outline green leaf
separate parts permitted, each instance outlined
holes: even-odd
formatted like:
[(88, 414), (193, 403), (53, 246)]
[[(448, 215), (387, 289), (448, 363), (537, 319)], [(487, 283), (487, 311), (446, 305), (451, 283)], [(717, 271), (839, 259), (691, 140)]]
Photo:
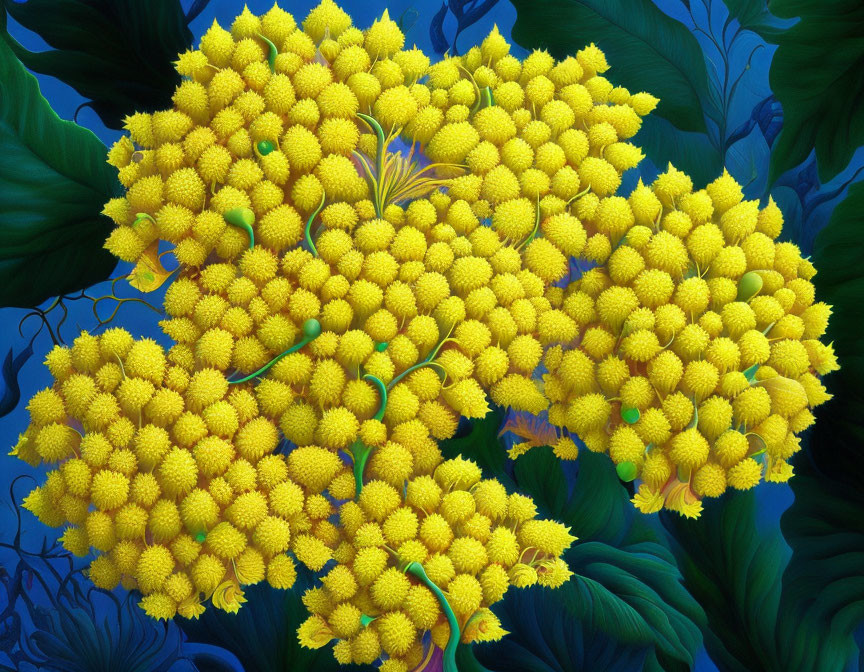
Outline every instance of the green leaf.
[(534, 448), (513, 462), (508, 459), (496, 433), (502, 418), (498, 412), (472, 424), (472, 432), (442, 444), (442, 451), (447, 458), (459, 453), (478, 462), (486, 475), (496, 477), (510, 489), (532, 496), (541, 515), (564, 522), (579, 539), (564, 556), (575, 576), (558, 590), (533, 588), (526, 591), (510, 589), (503, 602), (493, 608), (510, 634), (498, 643), (474, 646), (474, 653), (481, 664), (497, 672), (521, 670), (632, 670), (644, 662), (648, 669), (689, 669), (702, 640), (697, 623), (703, 618), (700, 607), (684, 589), (672, 554), (661, 544), (647, 522), (634, 509), (608, 457), (583, 451), (578, 462), (578, 474), (572, 474), (577, 465), (559, 461), (548, 447)]
[(767, 0), (724, 0), (730, 15), (738, 20), (742, 28), (752, 31), (764, 36), (770, 34), (783, 23), (770, 13)]
[(153, 111), (170, 107), (172, 94), (180, 79), (171, 63), (190, 46), (192, 39), (179, 0), (30, 0), (26, 2), (3, 0), (8, 14), (23, 26), (41, 36), (53, 49), (37, 53), (27, 50), (6, 32), (4, 12), (2, 36), (29, 69), (55, 77), (68, 84), (90, 101), (90, 105), (109, 128), (120, 129), (124, 117), (138, 111)]
[(818, 298), (834, 306), (826, 340), (833, 343), (842, 369), (825, 377), (823, 382), (835, 398), (816, 409), (816, 420), (802, 451), (794, 461), (796, 474), (790, 481), (796, 499), (781, 520), (782, 529), (793, 552), (784, 582), (787, 591), (806, 607), (807, 613), (829, 626), (836, 658), (826, 669), (842, 669), (847, 658), (858, 654), (852, 634), (864, 618), (864, 492), (860, 484), (864, 468), (864, 428), (860, 425), (864, 404), (861, 382), (864, 371), (860, 337), (864, 327), (864, 314), (859, 307), (864, 293), (864, 275), (860, 262), (864, 252), (864, 240), (861, 235), (861, 214), (864, 209), (864, 182), (850, 186), (847, 198), (837, 206), (828, 224), (817, 237), (812, 261), (820, 271), (814, 278)]
[(695, 37), (683, 24), (664, 13), (650, 0), (629, 0), (622, 2), (610, 2), (606, 0), (511, 0), (517, 9), (517, 19), (512, 32), (513, 38), (522, 47), (546, 49), (558, 59), (573, 54), (593, 41), (604, 51), (611, 66), (610, 76), (613, 81), (635, 92), (646, 91), (660, 98), (660, 103), (653, 114), (665, 119), (681, 130), (705, 132), (706, 128), (702, 105), (709, 100), (709, 82), (702, 51)]
[(209, 607), (197, 621), (177, 617), (175, 621), (185, 633), (191, 642), (215, 645), (228, 650), (242, 662), (245, 672), (286, 672), (312, 670), (318, 672), (373, 671), (370, 666), (340, 666), (333, 657), (332, 645), (313, 650), (301, 647), (295, 631), (309, 615), (301, 600), (303, 593), (312, 586), (311, 576), (307, 570), (298, 567), (299, 575), (294, 587), (286, 591), (275, 589), (264, 583), (243, 587), (248, 602), (234, 615)]
[(33, 307), (54, 296), (75, 292), (108, 278), (117, 260), (101, 247), (113, 226), (110, 220), (100, 214), (104, 204), (119, 188), (115, 169), (106, 163), (106, 149), (93, 133), (71, 122), (60, 119), (41, 95), (37, 81), (21, 64), (6, 44), (0, 41), (0, 306)]
[(772, 13), (781, 18), (800, 17), (800, 21), (787, 30), (764, 35), (766, 39), (778, 45), (770, 70), (770, 87), (783, 106), (784, 124), (772, 153), (769, 183), (773, 182), (786, 171), (801, 164), (815, 147), (821, 183), (826, 183), (846, 167), (857, 148), (864, 143), (864, 116), (860, 113), (864, 87), (864, 6), (859, 0), (773, 0), (770, 6)]
[(723, 158), (718, 149), (714, 147), (706, 133), (681, 131), (665, 119), (658, 117), (654, 112), (643, 119), (642, 127), (633, 140), (662, 173), (669, 163), (688, 174), (694, 182), (694, 189), (702, 188), (721, 174), (723, 167)]
[(701, 517), (696, 520), (688, 520), (676, 515), (661, 514), (664, 524), (677, 542), (675, 552), (688, 589), (706, 612), (709, 626), (704, 630), (706, 649), (713, 660), (723, 670), (746, 672), (753, 669), (780, 670), (775, 641), (781, 594), (781, 577), (788, 553), (778, 532), (761, 536), (755, 525), (755, 492), (729, 493), (719, 501), (707, 501)]

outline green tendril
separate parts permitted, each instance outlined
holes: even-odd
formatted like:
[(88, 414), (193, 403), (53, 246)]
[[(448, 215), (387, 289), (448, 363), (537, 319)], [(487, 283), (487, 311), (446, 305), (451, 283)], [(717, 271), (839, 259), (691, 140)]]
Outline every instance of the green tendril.
[(355, 494), (358, 499), (363, 489), (363, 478), (366, 464), (370, 455), (373, 451), (373, 448), (364, 444), (361, 440), (357, 439), (351, 446), (350, 451), (354, 463), (353, 467), (353, 471), (355, 479)]
[[(374, 448), (366, 445), (358, 438), (352, 445), (350, 449), (351, 455), (354, 463), (353, 470), (355, 481), (355, 489), (356, 497), (359, 497), (362, 491), (365, 468), (367, 462)], [(375, 420), (382, 421), (386, 409), (387, 401), (388, 397), (387, 392), (387, 386), (376, 376), (369, 374), (364, 374), (363, 379), (371, 381), (378, 389), (381, 398), (378, 410), (374, 416)]]
[(317, 338), (321, 332), (321, 326), (317, 319), (309, 319), (304, 322), (303, 327), (303, 337), (298, 343), (281, 353), (255, 372), (238, 380), (229, 380), (228, 384), (238, 384), (247, 382), (263, 374), (284, 357), (298, 351)]
[(515, 248), (520, 251), (521, 249), (529, 244), (536, 236), (539, 230), (540, 218), (541, 212), (540, 208), (540, 204), (539, 193), (537, 196), (537, 202), (535, 208), (535, 224), (533, 229), (530, 235), (521, 243)]
[(225, 220), (229, 225), (245, 230), (249, 236), (249, 249), (254, 249), (254, 232), (252, 226), (256, 220), (253, 211), (248, 208), (234, 208), (225, 212), (223, 216)]
[(278, 50), (275, 44), (263, 35), (259, 33), (258, 36), (261, 39), (268, 45), (269, 49), (268, 61), (271, 73), (276, 73), (275, 64), (276, 58), (278, 54)]
[(133, 227), (139, 224), (141, 220), (148, 219), (152, 221), (155, 225), (156, 221), (149, 213), (138, 212), (140, 213), (136, 213), (136, 218), (132, 225)]
[[(419, 369), (428, 366), (439, 366), (444, 373), (446, 378), (446, 371), (441, 365), (434, 361), (433, 361), (442, 347), (449, 337), (449, 332), (448, 336), (443, 339), (438, 344), (423, 361), (410, 367), (393, 379), (387, 387), (391, 389), (400, 381), (410, 374)], [(452, 332), (452, 326), (450, 331)]]
[(436, 597), (447, 619), (450, 630), (450, 635), (443, 654), (443, 672), (458, 672), (456, 661), (456, 653), (461, 635), (460, 628), (454, 612), (441, 589), (429, 578), (422, 566), (416, 562), (410, 562), (405, 569), (406, 573), (410, 573), (421, 581)]
[(322, 192), (322, 195), (320, 203), (310, 216), (306, 223), (305, 232), (305, 239), (312, 253), (316, 257), (318, 257), (318, 252), (311, 235), (311, 227), (323, 208), (326, 198), (326, 194)]
[(687, 429), (695, 428), (698, 424), (698, 407), (696, 403), (695, 397), (694, 395), (693, 402), (693, 417), (690, 422), (687, 426)]

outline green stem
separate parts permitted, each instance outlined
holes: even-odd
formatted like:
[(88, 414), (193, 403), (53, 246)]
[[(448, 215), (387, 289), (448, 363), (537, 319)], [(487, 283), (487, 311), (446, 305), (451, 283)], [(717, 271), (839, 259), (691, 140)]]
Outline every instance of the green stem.
[(519, 250), (528, 245), (535, 238), (537, 234), (539, 229), (540, 220), (540, 216), (539, 193), (537, 197), (537, 202), (535, 210), (535, 224), (533, 229), (531, 233), (525, 241), (518, 245), (516, 249)]
[(461, 634), (457, 619), (444, 594), (441, 590), (428, 576), (422, 566), (416, 562), (411, 562), (407, 566), (405, 571), (416, 577), (432, 591), (437, 598), (450, 626), (450, 636), (443, 654), (443, 672), (458, 672), (456, 661), (456, 654)]
[(442, 366), (436, 362), (427, 359), (410, 367), (393, 379), (388, 386), (388, 389), (392, 389), (398, 382), (408, 375), (421, 368), (428, 366)]
[[(373, 129), (377, 137), (376, 160), (376, 174), (379, 180), (383, 171), (383, 163), (386, 140), (383, 129), (379, 123), (372, 116), (357, 112), (357, 116)], [(375, 198), (375, 204), (376, 216), (383, 219), (383, 209), (379, 198)]]
[(381, 399), (378, 410), (374, 416), (374, 419), (380, 421), (382, 420), (385, 412), (388, 398), (386, 385), (380, 379), (373, 375), (369, 374), (364, 374), (363, 378), (372, 382), (378, 389)]
[(267, 44), (269, 48), (268, 61), (271, 73), (275, 73), (275, 64), (276, 58), (278, 54), (278, 50), (275, 44), (263, 35), (259, 33), (258, 36), (261, 39)]
[(372, 448), (366, 445), (358, 439), (351, 446), (351, 452), (354, 464), (353, 469), (355, 480), (355, 493), (358, 499), (362, 491), (363, 483), (363, 477), (367, 461), (372, 452)]
[(315, 257), (319, 256), (315, 245), (311, 236), (311, 228), (313, 223), (323, 208), (326, 197), (326, 193), (322, 192), (321, 200), (316, 210), (312, 213), (307, 221), (305, 229), (305, 239), (311, 251)]
[(263, 374), (284, 357), (301, 349), (320, 335), (321, 331), (321, 326), (318, 320), (311, 319), (304, 322), (303, 329), (304, 336), (298, 343), (281, 353), (255, 372), (238, 380), (229, 380), (228, 384), (238, 384), (247, 382)]
[[(373, 451), (373, 447), (368, 446), (358, 439), (352, 445), (350, 450), (354, 463), (353, 469), (355, 480), (355, 489), (356, 497), (358, 497), (362, 491), (365, 467), (370, 455)], [(369, 374), (365, 374), (363, 378), (372, 382), (378, 389), (381, 399), (378, 410), (374, 416), (375, 420), (382, 421), (385, 412), (388, 398), (386, 385), (376, 376)]]

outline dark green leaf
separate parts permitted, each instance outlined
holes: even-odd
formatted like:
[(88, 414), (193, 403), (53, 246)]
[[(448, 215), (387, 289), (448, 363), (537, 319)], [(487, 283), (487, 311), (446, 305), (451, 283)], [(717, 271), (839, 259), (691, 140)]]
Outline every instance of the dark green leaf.
[(778, 45), (770, 70), (770, 84), (772, 90), (783, 106), (784, 124), (773, 150), (769, 180), (771, 184), (786, 171), (802, 163), (815, 147), (821, 183), (826, 183), (844, 169), (858, 147), (864, 143), (864, 117), (861, 113), (861, 102), (864, 96), (864, 4), (857, 0), (772, 0), (770, 7), (772, 13), (781, 18), (800, 17), (800, 21), (787, 30), (765, 34), (766, 39)]
[(826, 624), (830, 631), (836, 658), (827, 669), (842, 669), (846, 659), (858, 655), (852, 634), (864, 618), (864, 491), (860, 483), (864, 470), (864, 429), (861, 424), (864, 401), (861, 382), (864, 372), (860, 338), (864, 327), (864, 317), (860, 305), (864, 290), (864, 275), (860, 262), (864, 252), (864, 240), (861, 235), (861, 214), (864, 210), (864, 182), (850, 187), (848, 197), (837, 206), (828, 225), (816, 239), (813, 261), (820, 271), (814, 279), (818, 298), (834, 306), (827, 338), (833, 342), (842, 369), (826, 377), (824, 383), (835, 397), (816, 410), (817, 420), (805, 444), (805, 449), (795, 460), (796, 475), (789, 481), (796, 496), (795, 501), (782, 518), (782, 529), (793, 552), (784, 580), (785, 589), (808, 614)]
[(314, 650), (301, 647), (296, 634), (297, 628), (309, 615), (301, 600), (304, 591), (312, 585), (308, 571), (301, 568), (297, 581), (290, 591), (276, 590), (263, 583), (244, 588), (248, 602), (235, 615), (209, 607), (198, 620), (175, 619), (190, 641), (219, 646), (231, 652), (242, 662), (245, 672), (298, 672), (308, 670), (318, 672), (360, 672), (373, 668), (357, 666), (341, 667), (333, 657), (331, 645)]
[(743, 28), (756, 32), (762, 35), (767, 35), (777, 29), (783, 23), (770, 13), (767, 0), (724, 0), (730, 15), (738, 20)]
[(634, 91), (646, 91), (660, 98), (661, 102), (653, 113), (669, 121), (680, 129), (688, 131), (706, 131), (702, 105), (709, 99), (709, 82), (702, 52), (694, 35), (682, 24), (661, 11), (651, 0), (627, 0), (616, 2), (605, 0), (512, 0), (518, 14), (512, 33), (514, 40), (526, 49), (545, 48), (558, 59), (573, 54), (593, 41), (604, 51), (611, 66), (610, 76), (613, 81)]
[(90, 101), (90, 105), (109, 128), (120, 129), (124, 117), (138, 111), (152, 111), (169, 107), (174, 89), (180, 80), (172, 65), (179, 54), (188, 48), (192, 40), (179, 0), (30, 0), (23, 2), (4, 0), (6, 10), (18, 23), (41, 36), (53, 49), (36, 53), (27, 50), (5, 32), (5, 13), (3, 36), (26, 66), (37, 72), (56, 77), (68, 84)]
[(542, 516), (556, 519), (571, 527), (571, 533), (580, 538), (564, 556), (574, 575), (562, 589), (510, 590), (502, 603), (494, 608), (511, 634), (498, 643), (474, 646), (474, 653), (481, 664), (497, 672), (516, 670), (556, 670), (639, 669), (641, 662), (656, 669), (688, 669), (702, 641), (698, 625), (703, 613), (683, 587), (672, 554), (658, 542), (655, 533), (634, 509), (608, 458), (584, 451), (577, 465), (559, 461), (548, 447), (536, 448), (510, 463), (497, 437), (500, 415), (474, 422), (472, 433), (444, 444), (445, 456), (451, 457), (458, 452), (479, 462), (486, 475), (498, 478), (509, 488), (533, 497)]
[(664, 523), (677, 542), (675, 552), (688, 589), (706, 612), (709, 627), (704, 631), (707, 651), (721, 670), (744, 672), (755, 669), (780, 671), (777, 648), (774, 644), (780, 605), (782, 573), (788, 554), (777, 531), (763, 537), (755, 526), (755, 492), (729, 493), (719, 501), (708, 501), (700, 519), (688, 520), (675, 515), (662, 514)]
[(662, 173), (669, 163), (688, 174), (693, 180), (695, 189), (702, 188), (717, 177), (723, 170), (723, 158), (718, 149), (713, 146), (706, 133), (680, 131), (668, 121), (653, 113), (643, 119), (642, 127), (633, 140)]
[(101, 247), (112, 227), (110, 220), (100, 214), (104, 204), (119, 188), (115, 169), (106, 163), (106, 149), (93, 133), (71, 122), (59, 119), (41, 94), (36, 79), (28, 73), (5, 43), (0, 42), (0, 306), (33, 307), (53, 296), (77, 291), (108, 278), (117, 260)]

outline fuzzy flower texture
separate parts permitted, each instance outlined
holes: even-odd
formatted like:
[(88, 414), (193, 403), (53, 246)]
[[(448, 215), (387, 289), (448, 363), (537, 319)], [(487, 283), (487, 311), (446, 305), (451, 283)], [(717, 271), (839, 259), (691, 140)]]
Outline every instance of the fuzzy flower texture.
[[(481, 418), (496, 404), (533, 415), (547, 410), (558, 458), (576, 459), (577, 441), (612, 458), (621, 479), (639, 483), (633, 503), (646, 514), (664, 508), (697, 517), (702, 498), (790, 478), (799, 434), (814, 422), (811, 409), (830, 398), (820, 378), (838, 367), (831, 346), (822, 343), (831, 308), (814, 300), (813, 267), (794, 244), (779, 241), (783, 216), (772, 200), (761, 210), (726, 173), (700, 191), (675, 167), (625, 197), (617, 195), (622, 175), (644, 157), (631, 140), (658, 99), (611, 84), (604, 54), (592, 44), (560, 62), (540, 50), (519, 61), (496, 28), (467, 54), (434, 63), (406, 39), (387, 13), (363, 31), (331, 0), (323, 0), (300, 24), (277, 5), (259, 18), (245, 8), (227, 31), (214, 22), (198, 48), (179, 55), (174, 109), (126, 118), (128, 133), (108, 153), (127, 192), (103, 210), (117, 224), (105, 247), (139, 272), (169, 248), (180, 267), (165, 295), (162, 329), (174, 343), (168, 351), (117, 329), (77, 338), (71, 349), (55, 348), (46, 361), (57, 382), (30, 400), (31, 423), (14, 452), (30, 462), (60, 463), (25, 504), (47, 524), (67, 526), (62, 543), (79, 556), (97, 550), (89, 573), (96, 585), (137, 587), (147, 613), (160, 618), (201, 613), (203, 600), (233, 612), (245, 601), (241, 586), (265, 579), (280, 589), (293, 584), (296, 559), (323, 577), (303, 598), (312, 616), (298, 630), (303, 645), (320, 647), (335, 639), (334, 654), (342, 664), (380, 662), (386, 672), (413, 670), (433, 645), (496, 639), (505, 634), (490, 608), (512, 586), (560, 586), (570, 575), (561, 557), (575, 538), (559, 522), (538, 520), (531, 500), (485, 478), (469, 458), (444, 461), (437, 443), (454, 435), (460, 417)], [(529, 440), (509, 452), (514, 460), (535, 444)]]

